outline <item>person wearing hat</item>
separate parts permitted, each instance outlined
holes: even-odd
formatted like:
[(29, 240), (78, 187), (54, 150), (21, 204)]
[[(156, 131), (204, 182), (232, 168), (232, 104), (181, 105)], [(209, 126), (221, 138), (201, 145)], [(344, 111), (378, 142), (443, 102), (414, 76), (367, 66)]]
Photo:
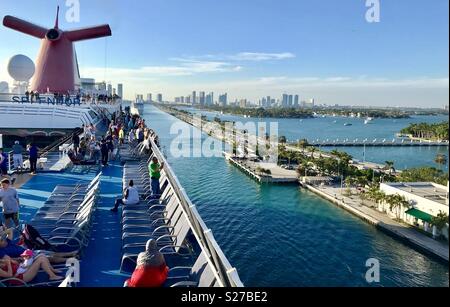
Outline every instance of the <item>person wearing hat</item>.
[(22, 170), (23, 166), (23, 154), (24, 148), (21, 146), (19, 141), (15, 141), (15, 143), (12, 148), (13, 153), (13, 157), (14, 165), (16, 170)]
[(154, 287), (162, 287), (167, 279), (169, 269), (166, 264), (165, 259), (162, 253), (158, 249), (156, 240), (150, 239), (146, 244), (146, 250), (138, 255), (137, 261), (137, 265), (130, 279), (125, 282), (125, 287), (141, 287), (145, 288)]
[(40, 256), (33, 259), (34, 253), (30, 250), (26, 250), (20, 255), (24, 262), (20, 263), (12, 259), (8, 256), (4, 256), (0, 261), (0, 278), (14, 278), (22, 280), (27, 283), (33, 280), (38, 274), (41, 269), (48, 274), (49, 280), (54, 281), (63, 279), (63, 277), (56, 274), (61, 272), (52, 267), (48, 258), (44, 256)]
[(11, 183), (9, 179), (3, 179), (0, 183), (1, 184), (0, 193), (0, 201), (3, 207), (3, 218), (4, 216), (6, 226), (9, 227), (12, 219), (16, 226), (19, 226), (19, 213), (20, 201), (18, 195), (17, 190), (10, 186)]

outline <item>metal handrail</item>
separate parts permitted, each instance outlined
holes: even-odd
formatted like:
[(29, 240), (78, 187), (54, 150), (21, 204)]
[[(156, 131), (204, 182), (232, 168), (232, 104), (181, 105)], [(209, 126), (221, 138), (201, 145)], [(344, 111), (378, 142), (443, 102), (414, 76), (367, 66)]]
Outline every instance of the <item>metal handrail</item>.
[(233, 267), (231, 265), (216, 241), (211, 230), (206, 225), (201, 217), (198, 213), (194, 205), (189, 198), (172, 169), (154, 141), (150, 140), (152, 151), (159, 161), (164, 162), (164, 170), (168, 179), (172, 186), (192, 226), (194, 234), (198, 239), (202, 247), (207, 253), (219, 276), (224, 286), (229, 287), (242, 287), (244, 286), (237, 273), (237, 270)]

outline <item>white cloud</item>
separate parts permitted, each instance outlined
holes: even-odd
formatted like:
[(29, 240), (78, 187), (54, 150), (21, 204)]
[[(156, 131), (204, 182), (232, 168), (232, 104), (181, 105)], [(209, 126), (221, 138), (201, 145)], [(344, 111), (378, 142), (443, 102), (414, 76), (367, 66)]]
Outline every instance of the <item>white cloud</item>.
[(181, 61), (183, 62), (188, 61), (202, 60), (221, 61), (249, 62), (274, 61), (285, 60), (294, 58), (297, 56), (294, 54), (289, 52), (277, 53), (250, 52), (241, 52), (234, 54), (210, 54), (198, 56), (187, 56), (179, 58), (173, 58), (170, 60)]
[[(158, 77), (190, 76), (192, 75), (208, 73), (227, 72), (237, 72), (243, 69), (241, 66), (233, 65), (222, 62), (185, 60), (178, 65), (156, 66), (146, 66), (134, 69), (122, 68), (107, 68), (107, 78), (112, 79), (116, 77), (138, 79), (144, 79)], [(83, 75), (95, 77), (96, 78), (104, 76), (105, 72), (105, 68), (99, 67), (88, 67), (82, 69)]]
[(227, 57), (231, 60), (238, 61), (261, 61), (278, 60), (282, 60), (295, 58), (294, 54), (289, 52), (279, 53), (269, 53), (249, 52), (242, 52), (237, 54), (229, 56)]

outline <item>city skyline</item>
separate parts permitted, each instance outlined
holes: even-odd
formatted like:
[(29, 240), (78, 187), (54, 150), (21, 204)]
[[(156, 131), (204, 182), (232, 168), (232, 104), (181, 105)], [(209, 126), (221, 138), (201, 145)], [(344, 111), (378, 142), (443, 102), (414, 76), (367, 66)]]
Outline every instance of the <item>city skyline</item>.
[[(409, 1), (383, 2), (381, 8), (381, 22), (369, 24), (365, 19), (365, 1), (350, 1), (338, 3), (331, 1), (316, 2), (287, 0), (275, 3), (271, 1), (230, 1), (221, 4), (205, 0), (188, 3), (181, 1), (166, 2), (157, 0), (127, 4), (120, 1), (81, 1), (80, 24), (72, 24), (61, 18), (60, 25), (62, 29), (93, 24), (110, 23), (113, 33), (111, 38), (76, 45), (81, 76), (114, 84), (123, 83), (125, 98), (132, 100), (138, 93), (161, 92), (170, 100), (190, 92), (193, 88), (206, 89), (210, 92), (227, 93), (229, 102), (244, 97), (253, 102), (265, 96), (279, 97), (285, 92), (300, 93), (306, 97), (315, 97), (317, 103), (348, 105), (442, 107), (448, 104), (448, 1), (439, 0), (428, 3), (421, 1)], [(18, 3), (6, 0), (0, 4), (2, 15), (10, 14), (32, 21), (38, 16), (38, 23), (47, 26), (53, 25), (56, 5), (61, 5), (63, 17), (67, 9), (64, 1), (49, 1), (39, 5), (29, 0)], [(40, 43), (1, 26), (0, 37), (9, 43), (0, 49), (0, 81), (12, 82), (6, 72), (6, 63), (11, 56), (21, 53), (35, 60)], [(186, 16), (214, 11), (210, 18), (186, 22)], [(174, 25), (169, 28), (161, 26), (168, 20)], [(138, 18), (151, 11), (152, 18)], [(137, 22), (123, 22), (132, 18)], [(106, 14), (91, 13), (102, 11)]]

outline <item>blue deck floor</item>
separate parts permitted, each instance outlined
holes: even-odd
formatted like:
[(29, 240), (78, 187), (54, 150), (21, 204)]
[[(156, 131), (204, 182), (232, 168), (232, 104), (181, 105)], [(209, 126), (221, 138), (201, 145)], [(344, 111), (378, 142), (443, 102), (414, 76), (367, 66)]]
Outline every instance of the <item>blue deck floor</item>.
[[(121, 195), (122, 187), (122, 168), (119, 163), (111, 163), (110, 166), (102, 169), (100, 192), (93, 230), (91, 234), (91, 240), (82, 257), (80, 277), (81, 279), (79, 286), (84, 287), (118, 287), (122, 286), (127, 277), (119, 273), (121, 254), (121, 231), (120, 214), (113, 214), (110, 210), (116, 198)], [(33, 218), (37, 211), (49, 197), (55, 186), (60, 184), (67, 185), (75, 184), (79, 182), (89, 182), (94, 178), (100, 169), (96, 168), (86, 171), (79, 167), (75, 167), (65, 172), (56, 174), (44, 173), (39, 174), (33, 178), (18, 190), (21, 201), (21, 209), (20, 218), (23, 224), (30, 221)]]

